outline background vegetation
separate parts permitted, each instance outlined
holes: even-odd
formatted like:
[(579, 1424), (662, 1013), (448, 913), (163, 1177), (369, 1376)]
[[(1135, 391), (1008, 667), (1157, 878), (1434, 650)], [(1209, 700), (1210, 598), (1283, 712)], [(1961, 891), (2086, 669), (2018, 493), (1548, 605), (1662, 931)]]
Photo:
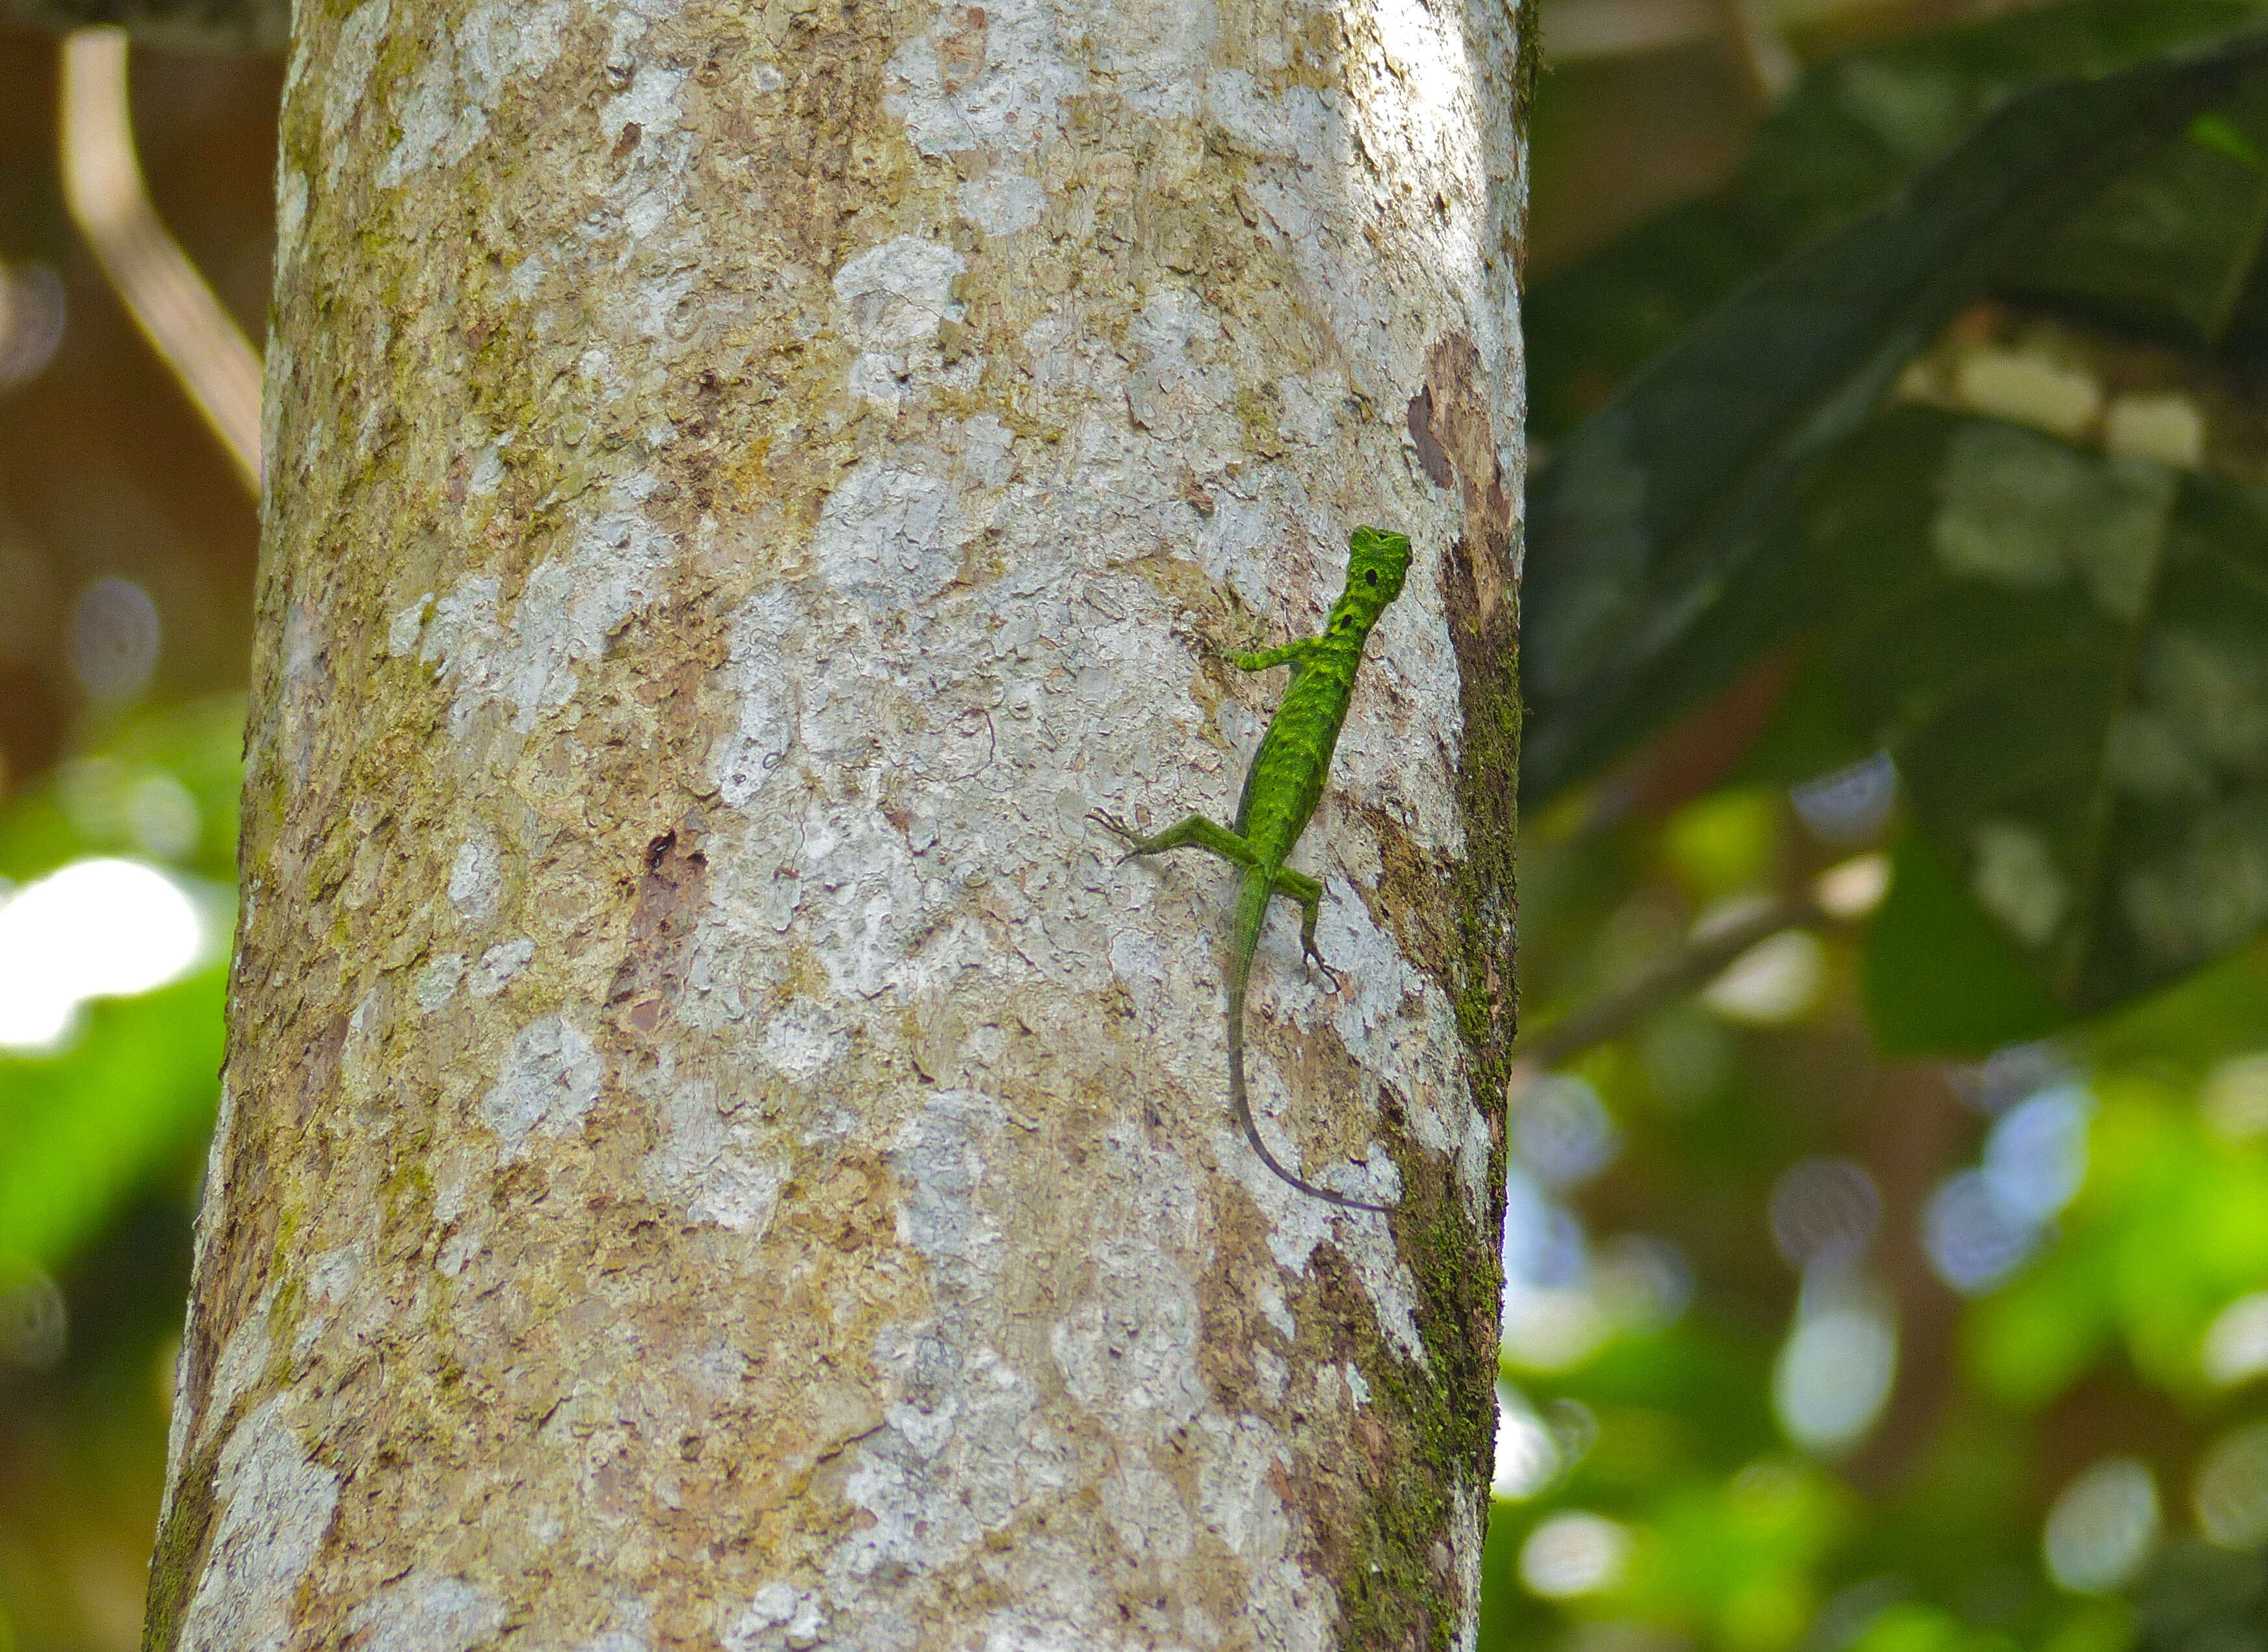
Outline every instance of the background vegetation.
[[(1522, 985), (1528, 1067), (1513, 1117), (1504, 1380), (1484, 1648), (2268, 1652), (2268, 385), (2267, 10), (2197, 0), (2001, 6), (1807, 0), (1562, 0), (1546, 7), (1528, 322), (1534, 371)], [(212, 1114), (254, 520), (219, 452), (123, 319), (68, 224), (55, 183), (52, 40), (0, 36), (0, 1650), (135, 1644), (202, 1141)], [(249, 332), (263, 308), (276, 64), (136, 55), (136, 117), (159, 209)]]

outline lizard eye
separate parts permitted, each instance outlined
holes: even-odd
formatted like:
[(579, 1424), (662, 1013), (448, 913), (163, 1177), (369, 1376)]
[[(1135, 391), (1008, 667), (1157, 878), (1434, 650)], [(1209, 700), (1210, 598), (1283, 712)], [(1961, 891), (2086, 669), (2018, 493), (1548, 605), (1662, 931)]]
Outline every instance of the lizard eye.
[(1365, 576), (1366, 584), (1374, 588), (1378, 583), (1378, 575), (1375, 569), (1366, 570)]

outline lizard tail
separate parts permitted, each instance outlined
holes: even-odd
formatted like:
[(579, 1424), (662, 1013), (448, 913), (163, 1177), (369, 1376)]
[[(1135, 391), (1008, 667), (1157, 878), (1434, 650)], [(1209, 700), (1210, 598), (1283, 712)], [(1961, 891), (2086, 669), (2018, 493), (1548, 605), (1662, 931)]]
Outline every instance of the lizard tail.
[(1262, 1140), (1249, 1105), (1244, 1066), (1244, 1004), (1251, 960), (1270, 890), (1264, 874), (1248, 870), (1240, 881), (1239, 903), (1229, 986), (1226, 1026), (1231, 1099), (1237, 1120), (1251, 1148), (1270, 1171), (1293, 1188), (1331, 1205), (1349, 1209), (1390, 1215), (1390, 1207), (1356, 1200), (1310, 1184), (1281, 1165)]

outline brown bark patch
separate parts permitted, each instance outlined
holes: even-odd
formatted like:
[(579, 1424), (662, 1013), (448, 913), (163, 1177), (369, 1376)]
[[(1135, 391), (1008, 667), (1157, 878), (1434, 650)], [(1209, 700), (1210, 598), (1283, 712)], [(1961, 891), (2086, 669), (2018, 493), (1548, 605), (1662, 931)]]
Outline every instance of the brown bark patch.
[(1449, 333), (1438, 339), (1428, 353), (1425, 381), (1409, 404), (1409, 423), (1422, 468), (1436, 487), (1459, 486), (1465, 510), (1465, 530), (1459, 547), (1469, 567), (1479, 629), (1490, 628), (1513, 582), (1511, 549), (1515, 514), (1498, 462), (1494, 433), (1479, 380), (1481, 364), (1477, 347), (1462, 334)]
[(637, 1037), (651, 1037), (669, 1016), (669, 1002), (683, 980), (686, 952), (694, 941), (699, 919), (706, 906), (707, 857), (699, 846), (703, 833), (696, 816), (660, 833), (648, 843), (623, 954), (609, 990), (608, 1003), (619, 1025)]
[(1513, 967), (1516, 919), (1514, 870), (1521, 710), (1517, 684), (1517, 603), (1506, 599), (1513, 591), (1517, 519), (1498, 458), (1495, 434), (1478, 380), (1481, 359), (1469, 338), (1449, 332), (1429, 349), (1426, 381), (1410, 406), (1413, 434), (1422, 424), (1434, 453), (1451, 471), (1448, 480), (1426, 466), (1439, 486), (1457, 485), (1464, 508), (1464, 530), (1445, 559), (1442, 578), (1453, 641), (1459, 657), (1464, 746), (1460, 755), (1459, 794), (1470, 845), (1461, 914), (1463, 977), (1457, 995), (1460, 1028), (1476, 1057), (1476, 1098), (1494, 1125), (1501, 1123), (1503, 1072), (1516, 1022)]

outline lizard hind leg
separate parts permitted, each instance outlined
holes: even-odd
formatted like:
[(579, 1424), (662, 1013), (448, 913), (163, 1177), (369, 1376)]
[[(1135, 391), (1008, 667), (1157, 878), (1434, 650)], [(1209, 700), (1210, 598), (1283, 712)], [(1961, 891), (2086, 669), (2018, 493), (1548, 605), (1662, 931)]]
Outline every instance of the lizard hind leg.
[(1245, 840), (1203, 816), (1192, 815), (1164, 831), (1145, 838), (1117, 817), (1099, 810), (1091, 811), (1086, 818), (1112, 833), (1128, 846), (1122, 861), (1185, 847), (1197, 848), (1239, 866), (1253, 866), (1257, 861)]
[(1314, 963), (1329, 980), (1331, 992), (1337, 993), (1344, 986), (1344, 976), (1322, 957), (1314, 938), (1322, 887), (1317, 880), (1287, 869), (1278, 869), (1271, 885), (1271, 892), (1296, 901), (1301, 908), (1301, 938), (1304, 959)]

